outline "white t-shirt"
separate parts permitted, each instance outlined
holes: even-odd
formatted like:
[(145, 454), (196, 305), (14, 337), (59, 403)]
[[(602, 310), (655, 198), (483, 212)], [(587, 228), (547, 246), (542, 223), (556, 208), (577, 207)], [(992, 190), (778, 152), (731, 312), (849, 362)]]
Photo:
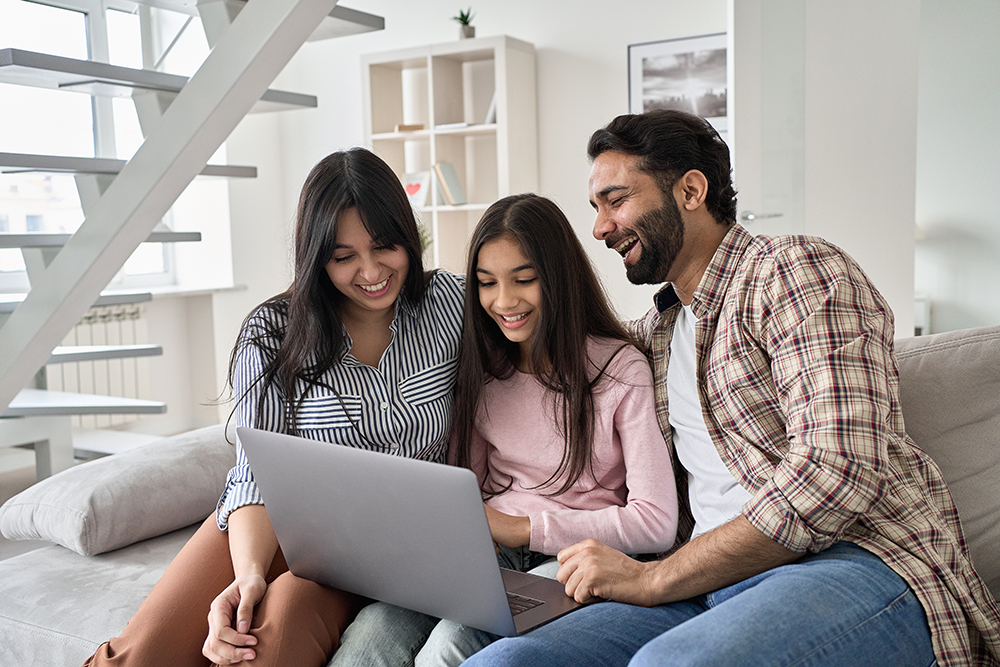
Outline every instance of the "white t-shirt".
[(743, 505), (752, 497), (738, 482), (722, 461), (709, 435), (703, 416), (698, 390), (696, 367), (695, 326), (697, 320), (689, 306), (683, 306), (678, 316), (670, 346), (670, 357), (667, 375), (669, 422), (673, 429), (673, 443), (680, 462), (688, 473), (689, 501), (695, 523), (693, 537), (709, 531), (740, 515)]

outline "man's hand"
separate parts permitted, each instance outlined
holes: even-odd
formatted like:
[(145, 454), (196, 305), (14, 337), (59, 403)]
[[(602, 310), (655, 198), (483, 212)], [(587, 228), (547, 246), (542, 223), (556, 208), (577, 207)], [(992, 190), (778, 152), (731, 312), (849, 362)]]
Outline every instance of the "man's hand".
[(249, 633), (254, 608), (264, 595), (267, 585), (264, 577), (256, 574), (238, 578), (212, 602), (208, 618), (209, 624), (209, 633), (203, 648), (203, 655), (214, 663), (223, 664), (232, 664), (255, 658), (255, 652), (249, 647), (256, 646), (257, 639)]
[(531, 527), (530, 518), (510, 515), (494, 509), (488, 505), (484, 504), (492, 537), (496, 543), (508, 547), (514, 548), (530, 544)]
[(585, 603), (606, 599), (642, 606), (652, 606), (657, 603), (654, 597), (650, 579), (650, 568), (648, 564), (638, 562), (624, 554), (594, 539), (588, 539), (563, 549), (557, 556), (560, 566), (557, 575), (558, 581), (566, 586), (566, 593), (578, 602)]

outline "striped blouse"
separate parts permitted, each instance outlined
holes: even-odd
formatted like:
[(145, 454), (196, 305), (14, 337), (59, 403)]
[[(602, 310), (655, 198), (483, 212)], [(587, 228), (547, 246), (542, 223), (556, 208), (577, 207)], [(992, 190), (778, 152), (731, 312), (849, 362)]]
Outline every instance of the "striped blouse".
[[(753, 498), (743, 506), (743, 515), (763, 534), (795, 553), (820, 552), (842, 539), (859, 545), (879, 557), (908, 583), (926, 612), (938, 665), (996, 665), (1000, 656), (1000, 608), (973, 569), (954, 504), (937, 465), (905, 434), (893, 346), (893, 323), (890, 308), (851, 257), (821, 239), (810, 237), (755, 237), (735, 224), (721, 243), (691, 299), (697, 317), (696, 340), (700, 397), (709, 433), (724, 463)], [(669, 346), (680, 302), (669, 284), (656, 295), (656, 305), (635, 328), (653, 354), (658, 422), (672, 449), (665, 380), (669, 359)], [(683, 541), (693, 523), (688, 505), (686, 471), (674, 460), (680, 513), (678, 543)]]
[[(296, 419), (300, 437), (437, 462), (445, 460), (450, 435), (463, 307), (464, 277), (439, 270), (431, 279), (421, 306), (414, 306), (401, 295), (391, 327), (391, 341), (377, 368), (360, 363), (349, 352), (323, 376), (322, 383), (336, 389), (336, 394), (324, 386), (303, 384), (296, 398), (306, 392)], [(277, 340), (267, 352), (256, 345), (244, 345), (247, 336), (264, 331), (265, 322), (283, 330), (287, 317), (268, 308), (260, 308), (249, 321), (241, 335), (234, 379), (236, 424), (283, 432), (286, 401), (282, 390), (273, 384), (262, 397), (258, 391), (248, 391), (278, 347)], [(229, 513), (243, 506), (263, 503), (242, 447), (237, 441), (237, 463), (228, 474), (227, 485), (219, 501), (217, 515), (220, 529), (227, 530)], [(260, 424), (255, 423), (260, 400), (265, 402)], [(352, 345), (348, 335), (346, 349)]]

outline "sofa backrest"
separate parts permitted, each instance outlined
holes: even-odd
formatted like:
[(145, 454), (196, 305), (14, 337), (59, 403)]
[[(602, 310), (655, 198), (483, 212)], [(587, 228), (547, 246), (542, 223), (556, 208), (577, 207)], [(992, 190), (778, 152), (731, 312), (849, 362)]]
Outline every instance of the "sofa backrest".
[(901, 400), (906, 430), (920, 448), (929, 454), (940, 467), (957, 506), (976, 569), (996, 598), (1000, 599), (1000, 330), (1000, 326), (965, 330), (895, 340), (895, 347), (899, 367)]

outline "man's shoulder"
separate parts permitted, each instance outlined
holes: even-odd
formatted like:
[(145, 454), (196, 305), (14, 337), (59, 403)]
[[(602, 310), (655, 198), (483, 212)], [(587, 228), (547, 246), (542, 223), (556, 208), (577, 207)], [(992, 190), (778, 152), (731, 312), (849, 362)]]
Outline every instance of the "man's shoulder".
[(781, 271), (793, 274), (799, 271), (805, 271), (811, 274), (824, 268), (821, 272), (833, 275), (853, 271), (857, 264), (846, 251), (821, 237), (805, 235), (780, 235), (776, 236), (755, 236), (747, 246), (739, 262), (743, 272), (754, 274), (761, 272)]
[(804, 235), (777, 235), (773, 236), (759, 235), (754, 237), (747, 248), (747, 254), (758, 256), (779, 258), (785, 256), (793, 256), (801, 252), (809, 252), (818, 249), (827, 252), (838, 254), (845, 254), (843, 250), (825, 239), (816, 236)]

